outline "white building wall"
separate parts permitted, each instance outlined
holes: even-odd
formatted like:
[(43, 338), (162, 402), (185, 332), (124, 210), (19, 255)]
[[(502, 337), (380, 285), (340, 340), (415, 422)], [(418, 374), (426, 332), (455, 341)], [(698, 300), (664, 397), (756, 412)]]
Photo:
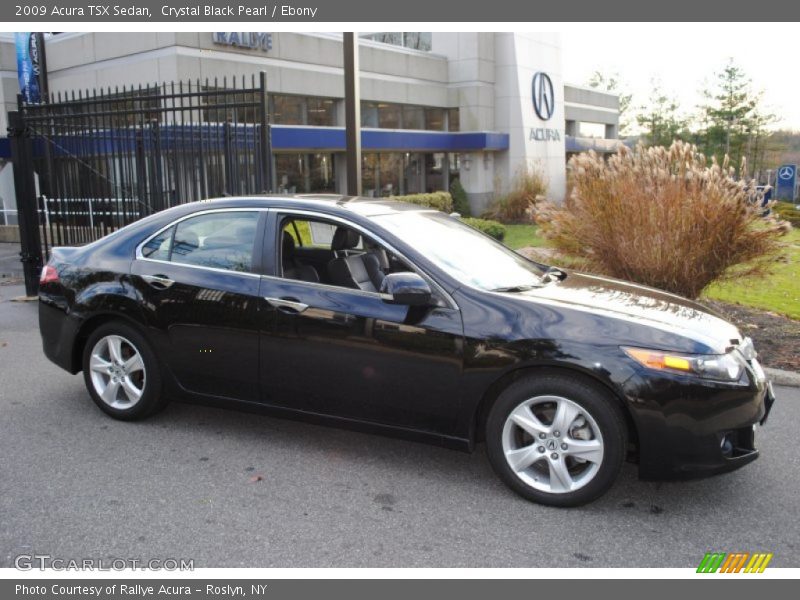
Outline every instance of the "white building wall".
[[(564, 133), (564, 107), (560, 39), (559, 34), (535, 33), (497, 33), (495, 50), (497, 80), (495, 88), (497, 130), (509, 133), (510, 138), (509, 151), (498, 156), (496, 167), (500, 193), (506, 193), (520, 169), (533, 168), (542, 172), (548, 181), (548, 197), (560, 201), (564, 197), (566, 185)], [(532, 79), (537, 72), (544, 72), (551, 78), (555, 94), (555, 109), (551, 118), (545, 121), (538, 117), (533, 107), (532, 90)], [(530, 133), (539, 127), (558, 131), (559, 140), (536, 141)]]
[[(496, 126), (496, 99), (494, 90), (496, 82), (495, 47), (495, 32), (474, 32), (454, 33), (434, 32), (432, 38), (432, 50), (447, 57), (451, 106), (460, 108), (460, 131), (504, 131)], [(472, 213), (479, 214), (485, 210), (494, 198), (495, 176), (493, 153), (472, 152), (462, 153), (459, 178), (468, 194)]]
[[(433, 51), (447, 56), (449, 82), (454, 103), (461, 108), (461, 131), (479, 130), (509, 133), (510, 145), (508, 152), (494, 153), (473, 153), (462, 155), (461, 181), (469, 195), (473, 213), (478, 214), (487, 208), (495, 196), (507, 192), (519, 170), (528, 166), (541, 170), (548, 181), (550, 198), (563, 200), (565, 189), (564, 106), (560, 35), (552, 33), (433, 33)], [(532, 78), (540, 70), (551, 77), (555, 93), (555, 111), (550, 119), (543, 121), (535, 113), (532, 101)], [(531, 138), (531, 130), (541, 127), (558, 130), (559, 140), (537, 141)]]

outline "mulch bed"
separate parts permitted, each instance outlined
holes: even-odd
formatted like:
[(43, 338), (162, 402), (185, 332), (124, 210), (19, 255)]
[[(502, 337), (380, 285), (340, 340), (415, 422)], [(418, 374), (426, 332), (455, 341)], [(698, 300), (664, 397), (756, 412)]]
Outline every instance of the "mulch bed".
[(752, 338), (759, 355), (759, 361), (765, 366), (778, 369), (800, 372), (800, 321), (794, 320), (781, 315), (757, 309), (717, 301), (703, 300), (703, 303), (716, 310), (738, 326), (742, 334)]

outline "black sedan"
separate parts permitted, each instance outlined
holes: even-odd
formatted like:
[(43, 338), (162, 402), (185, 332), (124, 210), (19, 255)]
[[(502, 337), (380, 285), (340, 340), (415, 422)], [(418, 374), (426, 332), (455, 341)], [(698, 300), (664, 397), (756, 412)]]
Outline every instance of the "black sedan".
[(126, 420), (141, 419), (161, 409), (168, 398), (180, 398), (391, 434), (469, 451), (484, 440), (493, 469), (513, 489), (530, 500), (569, 507), (596, 499), (611, 487), (625, 459), (636, 461), (643, 478), (693, 477), (733, 470), (756, 459), (755, 425), (764, 423), (774, 397), (749, 339), (704, 306), (663, 291), (531, 262), (461, 222), (457, 217), (397, 202), (330, 196), (227, 198), (183, 205), (144, 218), (96, 242), (80, 248), (55, 248), (40, 278), (40, 325), (45, 355), (70, 373), (82, 372), (91, 397), (110, 416)]

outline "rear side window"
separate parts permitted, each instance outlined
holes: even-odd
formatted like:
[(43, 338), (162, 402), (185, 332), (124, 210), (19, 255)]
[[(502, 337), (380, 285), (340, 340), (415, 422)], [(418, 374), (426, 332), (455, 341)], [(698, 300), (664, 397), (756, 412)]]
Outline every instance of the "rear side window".
[(142, 247), (141, 252), (144, 257), (156, 260), (169, 260), (169, 252), (175, 227), (173, 226), (162, 232), (145, 243)]
[(185, 264), (244, 272), (251, 270), (252, 251), (256, 235), (258, 212), (247, 212), (231, 212), (211, 213), (186, 219), (153, 238), (142, 247), (142, 255), (147, 258)]

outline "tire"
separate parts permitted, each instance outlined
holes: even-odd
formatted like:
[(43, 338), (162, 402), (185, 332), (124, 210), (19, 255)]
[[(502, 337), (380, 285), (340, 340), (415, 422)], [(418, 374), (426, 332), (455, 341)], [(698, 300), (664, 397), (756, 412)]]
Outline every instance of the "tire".
[(157, 359), (149, 343), (136, 329), (122, 322), (114, 321), (102, 324), (90, 334), (84, 348), (82, 363), (85, 384), (92, 398), (99, 408), (115, 419), (130, 421), (142, 419), (155, 413), (167, 404), (162, 392), (162, 379)]
[(486, 426), (486, 439), (488, 458), (498, 476), (513, 490), (528, 500), (551, 506), (570, 507), (586, 504), (602, 496), (614, 483), (624, 461), (627, 445), (627, 428), (623, 412), (616, 399), (604, 388), (580, 377), (549, 373), (529, 375), (515, 381), (501, 393), (490, 410)]

